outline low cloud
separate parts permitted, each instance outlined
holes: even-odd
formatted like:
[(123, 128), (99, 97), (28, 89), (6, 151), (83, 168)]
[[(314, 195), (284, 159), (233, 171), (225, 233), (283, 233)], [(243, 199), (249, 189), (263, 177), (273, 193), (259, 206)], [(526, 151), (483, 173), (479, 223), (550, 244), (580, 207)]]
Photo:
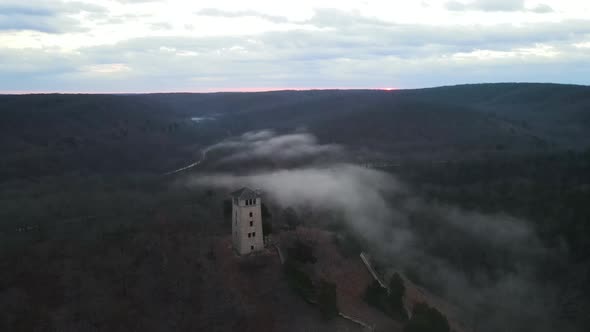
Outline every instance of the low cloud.
[(218, 162), (223, 163), (228, 163), (240, 161), (252, 161), (269, 160), (275, 162), (281, 162), (296, 161), (301, 159), (322, 158), (329, 157), (333, 158), (340, 154), (342, 150), (340, 146), (327, 144), (319, 144), (314, 136), (304, 132), (284, 135), (277, 135), (274, 131), (266, 130), (254, 132), (248, 132), (237, 138), (227, 140), (214, 145), (207, 149), (208, 153), (222, 152), (225, 156)]
[(193, 178), (189, 181), (193, 185), (212, 185), (230, 189), (245, 186), (261, 189), (265, 195), (283, 207), (294, 206), (309, 206), (316, 210), (323, 211), (336, 211), (344, 217), (343, 221), (347, 222), (357, 233), (369, 238), (383, 237), (383, 231), (388, 229), (387, 233), (395, 237), (389, 239), (398, 246), (405, 241), (404, 236), (408, 235), (401, 229), (393, 233), (387, 226), (389, 222), (396, 214), (394, 210), (390, 209), (384, 195), (403, 191), (403, 187), (387, 174), (358, 166), (343, 164), (334, 164), (328, 166), (266, 172), (240, 176), (229, 174), (210, 174), (206, 176)]
[[(372, 252), (400, 271), (409, 271), (438, 290), (444, 297), (463, 308), (463, 323), (482, 331), (530, 329), (538, 331), (549, 331), (557, 316), (553, 289), (536, 281), (534, 271), (540, 260), (547, 257), (547, 253), (530, 225), (524, 220), (501, 214), (487, 215), (450, 206), (425, 202), (391, 174), (339, 161), (331, 163), (268, 171), (256, 170), (244, 175), (229, 173), (207, 173), (185, 179), (189, 186), (213, 186), (231, 190), (244, 186), (261, 189), (266, 199), (279, 206), (301, 208), (324, 212), (343, 223), (355, 234), (367, 241)], [(226, 162), (234, 162), (237, 167), (244, 158), (274, 158), (286, 146), (304, 146), (305, 148), (287, 149), (280, 158), (289, 158), (344, 149), (319, 144), (312, 135), (305, 133), (279, 135), (271, 131), (249, 132), (237, 138), (215, 145), (211, 149), (231, 149), (230, 156), (224, 156)]]

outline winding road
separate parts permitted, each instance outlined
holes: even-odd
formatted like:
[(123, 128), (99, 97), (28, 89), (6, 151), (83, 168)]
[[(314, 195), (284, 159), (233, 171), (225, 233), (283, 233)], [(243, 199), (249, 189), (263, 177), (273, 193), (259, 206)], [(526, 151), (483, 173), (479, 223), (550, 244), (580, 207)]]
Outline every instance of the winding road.
[(206, 160), (207, 150), (208, 149), (205, 149), (201, 150), (201, 158), (193, 163), (181, 168), (162, 174), (164, 175), (170, 175), (184, 171), (192, 168), (197, 166)]

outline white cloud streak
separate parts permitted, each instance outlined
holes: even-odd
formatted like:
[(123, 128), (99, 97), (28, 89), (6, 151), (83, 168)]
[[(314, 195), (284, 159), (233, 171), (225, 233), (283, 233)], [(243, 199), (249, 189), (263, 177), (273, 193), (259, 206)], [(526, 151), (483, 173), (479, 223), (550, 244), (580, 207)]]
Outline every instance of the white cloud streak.
[(206, 150), (211, 153), (219, 151), (228, 154), (219, 162), (226, 163), (240, 161), (265, 160), (271, 160), (277, 162), (283, 162), (301, 159), (315, 158), (320, 157), (324, 158), (328, 157), (333, 158), (342, 152), (341, 146), (333, 145), (319, 145), (315, 137), (307, 133), (299, 133), (284, 135), (276, 135), (273, 131), (267, 130), (246, 133), (236, 139), (230, 139), (214, 145)]

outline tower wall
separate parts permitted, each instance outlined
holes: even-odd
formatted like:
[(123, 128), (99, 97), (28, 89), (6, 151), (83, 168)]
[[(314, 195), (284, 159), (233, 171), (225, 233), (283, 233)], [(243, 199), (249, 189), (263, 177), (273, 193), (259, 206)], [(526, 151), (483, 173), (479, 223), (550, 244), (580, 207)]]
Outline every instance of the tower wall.
[(233, 198), (232, 201), (232, 241), (234, 249), (238, 254), (242, 255), (261, 250), (264, 248), (261, 212), (261, 199), (256, 197), (254, 204), (246, 205), (246, 200)]

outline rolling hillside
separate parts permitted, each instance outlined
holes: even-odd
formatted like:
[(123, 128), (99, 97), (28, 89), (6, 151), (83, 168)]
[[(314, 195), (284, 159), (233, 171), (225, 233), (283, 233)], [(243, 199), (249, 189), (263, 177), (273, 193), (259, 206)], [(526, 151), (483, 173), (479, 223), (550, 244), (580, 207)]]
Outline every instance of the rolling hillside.
[[(361, 185), (345, 185), (359, 174), (328, 169), (318, 175), (336, 174), (333, 191), (360, 197), (381, 198), (378, 183), (390, 172), (412, 191), (406, 205), (395, 192), (382, 196), (383, 204), (362, 206), (347, 216), (341, 205), (320, 204), (310, 207), (307, 202), (335, 195), (319, 195), (301, 205), (267, 201), (276, 233), (281, 234), (294, 219), (309, 227), (332, 228), (316, 252), (342, 251), (341, 263), (317, 269), (316, 273), (337, 283), (340, 309), (356, 317), (384, 316), (368, 308), (362, 297), (367, 285), (348, 277), (347, 269), (361, 270), (345, 256), (370, 246), (343, 220), (361, 220), (384, 208), (404, 212), (405, 216), (383, 214), (383, 240), (392, 244), (393, 234), (412, 234), (418, 249), (410, 264), (395, 266), (403, 255), (388, 255), (377, 261), (385, 269), (400, 269), (415, 284), (465, 310), (460, 320), (472, 330), (587, 331), (590, 302), (590, 237), (588, 200), (590, 165), (590, 87), (547, 84), (480, 84), (416, 90), (383, 91), (371, 90), (284, 91), (252, 93), (112, 95), (44, 95), (0, 96), (0, 304), (0, 331), (86, 330), (90, 331), (167, 330), (253, 330), (273, 326), (280, 330), (346, 330), (346, 321), (323, 321), (317, 309), (293, 293), (278, 265), (276, 257), (268, 266), (236, 265), (226, 242), (230, 224), (224, 218), (225, 188), (188, 184), (193, 176), (211, 179), (217, 172), (228, 177), (267, 169), (247, 159), (224, 165), (214, 163), (225, 151), (211, 151), (201, 167), (171, 175), (163, 174), (203, 158), (200, 150), (224, 139), (234, 155), (256, 149), (251, 145), (237, 145), (246, 131), (272, 129), (280, 139), (297, 129), (308, 131), (295, 136), (313, 140), (317, 151), (332, 151), (326, 143), (337, 143), (346, 147), (345, 162), (395, 161), (370, 170), (348, 163), (351, 168), (381, 175)], [(316, 175), (315, 165), (303, 157), (294, 164), (307, 174)], [(268, 161), (284, 178), (296, 166)], [(273, 286), (278, 292), (250, 292), (258, 284)], [(387, 226), (393, 217), (408, 223), (401, 229)], [(303, 192), (311, 191), (313, 181), (292, 181), (305, 186)], [(277, 148), (258, 157), (270, 159), (281, 149)], [(468, 226), (482, 224), (485, 233)], [(502, 225), (523, 226), (504, 231)], [(314, 244), (323, 238), (308, 235)], [(512, 229), (525, 235), (514, 238)], [(255, 312), (252, 307), (262, 305), (263, 311)], [(333, 165), (343, 162), (339, 153)]]
[[(198, 148), (229, 136), (252, 130), (271, 128), (282, 131), (306, 128), (325, 142), (345, 144), (354, 149), (384, 153), (386, 158), (441, 160), (461, 158), (479, 158), (492, 154), (517, 154), (588, 148), (590, 144), (590, 87), (549, 84), (510, 84), (467, 85), (414, 90), (385, 91), (371, 90), (347, 90), (287, 91), (247, 93), (117, 95), (44, 95), (0, 96), (0, 148), (4, 156), (0, 176), (10, 177), (24, 173), (53, 174), (81, 169), (88, 172), (151, 171), (159, 172), (184, 163), (198, 155)], [(200, 123), (189, 119), (204, 116), (214, 119)]]

